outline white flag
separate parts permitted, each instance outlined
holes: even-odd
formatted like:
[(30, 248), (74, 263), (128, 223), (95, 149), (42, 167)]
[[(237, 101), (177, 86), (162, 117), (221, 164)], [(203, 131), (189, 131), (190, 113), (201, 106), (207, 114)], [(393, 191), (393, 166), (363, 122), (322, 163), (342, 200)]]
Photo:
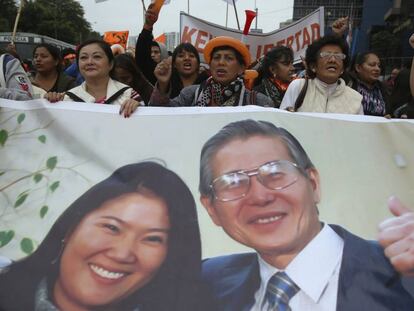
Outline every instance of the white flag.
[[(222, 0), (224, 1), (231, 5), (233, 5), (233, 0)], [(234, 0), (234, 4), (236, 1), (238, 0)]]

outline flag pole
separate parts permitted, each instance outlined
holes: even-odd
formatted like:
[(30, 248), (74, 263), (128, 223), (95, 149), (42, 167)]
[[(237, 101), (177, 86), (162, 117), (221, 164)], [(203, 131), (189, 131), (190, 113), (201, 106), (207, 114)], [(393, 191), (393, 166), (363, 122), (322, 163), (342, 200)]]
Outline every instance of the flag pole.
[(226, 7), (226, 22), (225, 25), (227, 29), (228, 26), (228, 10), (229, 4), (227, 1), (226, 4), (227, 2)]
[(145, 5), (144, 0), (141, 0), (142, 6), (143, 6), (144, 16), (146, 12), (146, 8)]
[(13, 45), (16, 37), (17, 28), (19, 21), (23, 5), (23, 0), (21, 0), (20, 3), (20, 4), (15, 21), (15, 22), (12, 35), (11, 42)]
[(239, 30), (241, 30), (240, 27), (238, 16), (236, 7), (235, 0), (232, 0), (235, 12), (236, 18), (238, 29)]
[(187, 3), (187, 13), (190, 14), (190, 0), (188, 0)]

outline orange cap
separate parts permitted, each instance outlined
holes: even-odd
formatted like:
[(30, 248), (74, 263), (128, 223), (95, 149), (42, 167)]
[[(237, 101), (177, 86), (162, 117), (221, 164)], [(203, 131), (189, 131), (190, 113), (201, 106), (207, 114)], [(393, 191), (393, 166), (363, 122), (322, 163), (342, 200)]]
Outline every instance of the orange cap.
[(250, 53), (246, 45), (240, 41), (231, 37), (224, 36), (220, 36), (210, 40), (206, 45), (204, 49), (204, 58), (207, 63), (210, 63), (211, 59), (211, 54), (214, 48), (222, 46), (229, 46), (233, 48), (239, 52), (242, 56), (246, 67), (250, 65), (251, 59)]

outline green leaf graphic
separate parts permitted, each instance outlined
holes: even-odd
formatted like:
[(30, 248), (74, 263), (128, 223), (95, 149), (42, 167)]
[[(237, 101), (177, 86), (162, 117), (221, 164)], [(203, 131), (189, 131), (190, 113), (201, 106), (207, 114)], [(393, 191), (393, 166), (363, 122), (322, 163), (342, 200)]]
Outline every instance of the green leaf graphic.
[(39, 141), (44, 144), (45, 142), (46, 144), (46, 136), (44, 135), (40, 135), (38, 138)]
[(46, 165), (48, 169), (52, 170), (56, 167), (57, 163), (57, 156), (52, 156), (54, 157), (51, 157), (47, 160)]
[(25, 253), (27, 254), (31, 254), (33, 252), (34, 248), (33, 241), (29, 238), (23, 238), (20, 243), (21, 250)]
[(19, 195), (14, 205), (14, 208), (16, 208), (20, 206), (24, 203), (27, 198), (29, 194), (27, 193), (23, 193)]
[(48, 206), (44, 205), (44, 207), (43, 205), (40, 211), (40, 217), (43, 218), (44, 218), (44, 217), (48, 211)]
[(53, 185), (50, 186), (50, 189), (53, 193), (59, 186), (60, 182), (58, 181), (55, 182), (51, 184)]
[(42, 174), (38, 173), (34, 175), (33, 178), (36, 183), (40, 182), (42, 180), (43, 176)]
[(0, 130), (0, 145), (3, 146), (4, 146), (8, 138), (8, 131), (4, 129)]
[(17, 122), (20, 124), (24, 121), (25, 117), (25, 115), (26, 114), (22, 113), (20, 114), (19, 114), (17, 118)]
[(10, 230), (11, 231), (0, 231), (0, 247), (2, 247), (6, 245), (13, 239), (14, 235), (14, 231)]

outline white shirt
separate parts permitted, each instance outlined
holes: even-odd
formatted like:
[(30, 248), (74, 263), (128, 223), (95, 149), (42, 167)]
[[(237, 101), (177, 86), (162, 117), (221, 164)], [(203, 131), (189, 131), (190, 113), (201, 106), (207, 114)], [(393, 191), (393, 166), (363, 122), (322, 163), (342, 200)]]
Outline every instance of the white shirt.
[[(289, 305), (292, 311), (330, 311), (336, 310), (339, 274), (341, 265), (344, 243), (341, 237), (339, 237), (329, 225), (325, 225), (322, 229), (315, 237), (289, 264), (284, 271), (300, 288), (299, 292), (290, 300)], [(273, 275), (280, 270), (270, 265), (258, 255), (261, 281), (260, 287), (255, 295), (255, 303), (251, 311), (267, 310), (267, 302), (264, 301), (268, 282)], [(263, 302), (265, 308), (261, 309)]]

